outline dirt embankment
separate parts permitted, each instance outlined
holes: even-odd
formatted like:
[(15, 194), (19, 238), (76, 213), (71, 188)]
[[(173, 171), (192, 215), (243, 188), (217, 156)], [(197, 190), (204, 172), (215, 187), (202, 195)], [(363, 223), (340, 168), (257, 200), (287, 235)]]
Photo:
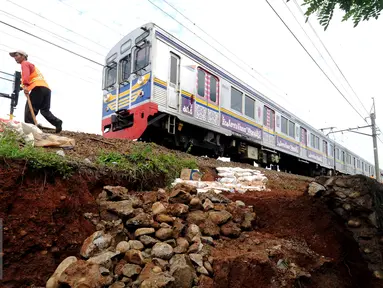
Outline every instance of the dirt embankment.
[[(331, 263), (324, 264), (321, 270), (311, 271), (311, 277), (304, 277), (296, 283), (296, 287), (383, 287), (380, 282), (374, 280), (359, 252), (357, 244), (336, 215), (330, 212), (325, 204), (303, 195), (310, 178), (297, 176), (260, 169), (269, 179), (268, 187), (271, 191), (226, 195), (232, 200), (240, 200), (253, 207), (258, 216), (255, 231), (242, 238), (218, 242), (213, 252), (215, 258), (213, 282), (203, 283), (202, 287), (236, 288), (241, 287), (272, 287), (273, 277), (278, 277), (265, 266), (259, 265), (261, 257), (270, 257), (262, 252), (272, 249), (266, 243), (282, 241), (288, 246), (290, 242), (299, 243), (298, 247), (306, 247), (321, 255), (334, 259)], [(82, 215), (87, 212), (97, 213), (98, 209), (95, 199), (105, 185), (119, 185), (127, 187), (131, 191), (137, 188), (125, 179), (106, 174), (78, 172), (69, 178), (64, 179), (47, 171), (38, 173), (28, 170), (24, 162), (13, 162), (2, 160), (0, 164), (0, 216), (3, 220), (4, 228), (4, 276), (0, 287), (24, 287), (43, 286), (63, 259), (71, 255), (80, 257), (79, 250), (84, 240), (97, 228)], [(106, 140), (94, 135), (90, 135), (98, 140), (89, 141), (89, 135), (66, 133), (76, 139), (76, 149), (64, 153), (83, 159), (96, 155), (101, 150), (113, 150), (126, 153), (133, 142), (118, 140)], [(214, 167), (235, 165), (245, 167), (250, 166), (224, 162), (198, 157), (197, 160), (205, 180), (212, 180), (217, 176)], [(299, 253), (292, 247), (297, 262), (309, 269), (312, 264), (298, 257)], [(151, 186), (161, 186), (161, 179), (151, 179)], [(271, 259), (277, 263), (280, 259), (277, 254)], [(176, 152), (182, 157), (184, 153)]]

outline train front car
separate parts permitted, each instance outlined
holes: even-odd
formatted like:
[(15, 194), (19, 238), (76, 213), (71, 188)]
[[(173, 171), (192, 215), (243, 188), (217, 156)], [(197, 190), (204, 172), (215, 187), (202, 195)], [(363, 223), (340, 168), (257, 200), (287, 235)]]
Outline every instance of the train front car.
[(103, 74), (103, 94), (102, 117), (102, 128), (103, 136), (107, 138), (112, 138), (129, 139), (134, 140), (139, 138), (144, 132), (147, 126), (148, 118), (158, 112), (158, 106), (150, 101), (151, 97), (152, 82), (151, 59), (152, 55), (151, 47), (153, 35), (153, 25), (149, 24), (137, 29), (127, 35), (111, 50), (107, 56)]

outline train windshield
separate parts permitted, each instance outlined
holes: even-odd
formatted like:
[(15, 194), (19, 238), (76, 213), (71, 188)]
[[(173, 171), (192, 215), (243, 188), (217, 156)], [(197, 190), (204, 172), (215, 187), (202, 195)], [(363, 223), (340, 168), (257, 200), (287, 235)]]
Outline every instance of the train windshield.
[(105, 82), (104, 89), (112, 86), (116, 83), (117, 77), (117, 63), (114, 62), (109, 64), (108, 65), (105, 69)]
[(145, 46), (136, 50), (135, 55), (135, 71), (138, 71), (146, 67), (149, 63), (149, 45), (145, 45)]

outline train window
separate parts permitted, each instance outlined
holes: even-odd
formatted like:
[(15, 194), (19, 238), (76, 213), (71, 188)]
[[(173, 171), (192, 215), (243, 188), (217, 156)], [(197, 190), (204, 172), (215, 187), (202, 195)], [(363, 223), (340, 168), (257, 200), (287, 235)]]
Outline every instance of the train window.
[(311, 142), (310, 140), (311, 147), (319, 150), (320, 149), (319, 142), (319, 137), (311, 133)]
[(323, 140), (323, 148), (322, 148), (325, 155), (328, 155), (328, 145), (327, 141)]
[(334, 145), (330, 144), (330, 149), (329, 153), (331, 157), (334, 157)]
[(357, 158), (353, 157), (353, 167), (356, 168), (356, 159)]
[(264, 106), (264, 118), (263, 116), (264, 122), (264, 126), (265, 126), (269, 129), (274, 130), (275, 126), (275, 112), (266, 106)]
[(345, 160), (345, 153), (343, 150), (341, 156), (342, 154), (342, 158), (341, 160), (344, 164)]
[(178, 60), (179, 60), (175, 55), (171, 55), (170, 68), (170, 82), (176, 85), (178, 84), (177, 78), (178, 66)]
[(288, 133), (288, 122), (287, 118), (286, 118), (282, 116), (281, 117), (281, 132), (287, 135)]
[(129, 40), (123, 43), (120, 48), (120, 53), (122, 54), (130, 49), (132, 45), (132, 42), (129, 38)]
[(198, 84), (197, 82), (198, 88), (197, 87), (198, 92), (197, 92), (199, 96), (204, 97), (205, 95), (205, 72), (203, 71), (204, 70), (198, 69)]
[(340, 160), (340, 152), (339, 148), (336, 148), (336, 159)]
[(117, 79), (117, 63), (114, 62), (107, 65), (105, 69), (105, 83), (104, 88), (107, 88), (115, 84)]
[(301, 127), (300, 129), (300, 133), (301, 143), (305, 145), (306, 147), (307, 145), (307, 130), (305, 128)]
[(238, 90), (233, 87), (231, 87), (231, 107), (234, 111), (235, 110), (241, 113), (242, 113), (242, 110), (243, 96), (242, 92)]
[(255, 117), (255, 100), (246, 95), (245, 96), (245, 115), (249, 117), (254, 119)]
[(128, 81), (131, 73), (131, 54), (129, 54), (129, 55), (122, 59), (121, 62), (120, 69), (121, 77), (120, 82)]
[(290, 137), (295, 138), (295, 123), (291, 121), (289, 121), (289, 129), (288, 134)]
[(143, 47), (137, 50), (136, 49), (135, 58), (135, 71), (138, 71), (144, 68), (148, 65), (149, 65), (149, 46), (147, 45)]
[(210, 75), (210, 101), (215, 102), (217, 102), (217, 97), (218, 83), (217, 79), (213, 76)]
[(351, 155), (347, 154), (347, 164), (349, 164), (350, 166), (351, 162)]

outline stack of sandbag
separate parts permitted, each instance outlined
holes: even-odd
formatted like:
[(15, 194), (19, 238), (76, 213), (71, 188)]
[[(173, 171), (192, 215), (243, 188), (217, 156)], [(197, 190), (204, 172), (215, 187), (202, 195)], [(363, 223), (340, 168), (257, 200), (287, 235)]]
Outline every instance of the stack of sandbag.
[(191, 178), (187, 178), (183, 177), (176, 179), (173, 185), (177, 184), (182, 183), (196, 187), (198, 193), (206, 192), (213, 189), (216, 193), (220, 193), (224, 191), (229, 192), (235, 192), (244, 193), (248, 191), (259, 191), (266, 190), (267, 179), (260, 171), (251, 169), (245, 169), (237, 167), (218, 167), (216, 169), (218, 173), (218, 177), (217, 181), (211, 181), (191, 180)]

